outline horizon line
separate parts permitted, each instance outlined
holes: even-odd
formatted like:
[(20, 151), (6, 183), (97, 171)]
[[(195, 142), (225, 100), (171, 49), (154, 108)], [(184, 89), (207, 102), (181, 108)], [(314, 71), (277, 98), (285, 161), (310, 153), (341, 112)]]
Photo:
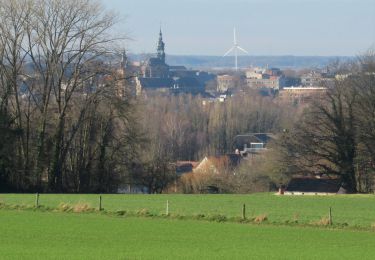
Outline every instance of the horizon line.
[[(298, 54), (275, 54), (271, 55), (263, 54), (258, 54), (254, 55), (240, 55), (238, 56), (245, 57), (337, 57), (354, 58), (360, 56), (361, 56), (361, 54), (353, 55), (333, 55), (335, 54), (329, 55), (316, 55), (302, 54), (304, 55)], [(232, 57), (233, 56), (229, 56), (223, 57), (222, 55), (216, 54), (170, 54), (166, 54), (166, 57), (171, 56), (196, 56), (215, 57), (224, 58), (224, 59)], [(129, 52), (128, 55), (153, 55), (156, 53), (150, 52), (145, 52), (141, 53)]]

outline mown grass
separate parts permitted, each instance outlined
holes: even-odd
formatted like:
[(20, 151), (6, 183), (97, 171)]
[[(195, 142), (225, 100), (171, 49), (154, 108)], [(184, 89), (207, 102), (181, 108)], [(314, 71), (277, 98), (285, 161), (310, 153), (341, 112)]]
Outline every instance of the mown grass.
[(318, 229), (318, 228), (247, 225), (232, 223), (220, 223), (189, 220), (181, 221), (166, 219), (134, 218), (108, 216), (99, 214), (79, 214), (7, 210), (0, 210), (0, 245), (1, 259), (373, 259), (375, 252), (375, 233), (361, 231)]
[[(166, 201), (169, 200), (169, 212), (171, 216), (184, 217), (199, 219), (208, 219), (217, 216), (228, 219), (242, 218), (242, 205), (246, 203), (246, 217), (250, 219), (258, 218), (269, 223), (288, 224), (307, 224), (322, 225), (326, 222), (320, 220), (328, 217), (329, 207), (332, 207), (333, 223), (342, 226), (370, 228), (375, 224), (375, 195), (347, 195), (325, 196), (279, 196), (269, 193), (260, 193), (251, 195), (177, 195), (173, 194), (159, 195), (116, 195), (108, 194), (102, 195), (102, 205), (106, 212), (126, 212), (134, 215), (142, 212), (146, 215), (160, 216), (166, 213)], [(98, 208), (99, 200), (99, 195), (95, 194), (40, 194), (39, 204), (51, 208), (58, 208), (62, 203), (70, 205), (82, 204), (92, 208)], [(22, 205), (35, 206), (35, 194), (0, 194), (0, 202), (10, 205)]]

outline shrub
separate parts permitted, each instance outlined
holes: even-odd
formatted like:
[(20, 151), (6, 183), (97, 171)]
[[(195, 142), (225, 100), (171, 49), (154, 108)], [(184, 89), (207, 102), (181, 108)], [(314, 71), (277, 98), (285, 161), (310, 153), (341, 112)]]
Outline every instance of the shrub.
[(210, 217), (209, 216), (209, 220), (219, 222), (223, 222), (227, 221), (227, 217), (223, 215), (217, 214), (219, 215), (214, 215)]
[(60, 211), (67, 212), (71, 211), (72, 209), (72, 207), (67, 203), (61, 202), (63, 203), (60, 203), (57, 209)]
[(73, 207), (73, 212), (77, 213), (93, 211), (94, 209), (90, 207), (90, 205), (86, 203), (82, 203), (80, 202), (76, 204)]
[(299, 214), (298, 213), (294, 213), (292, 220), (292, 223), (298, 223), (299, 219)]
[(261, 223), (267, 220), (268, 220), (268, 218), (266, 214), (262, 214), (260, 215), (255, 217), (254, 220), (255, 223)]
[(72, 212), (72, 211), (76, 213), (87, 212), (94, 211), (94, 209), (90, 207), (90, 205), (86, 203), (82, 203), (80, 202), (74, 205), (73, 206), (67, 203), (61, 202), (63, 203), (60, 203), (57, 209), (58, 211), (67, 212)]
[(148, 209), (146, 208), (142, 208), (144, 209), (141, 209), (137, 211), (137, 215), (144, 216), (150, 216), (151, 215)]
[(193, 216), (193, 219), (198, 219), (196, 220), (203, 219), (205, 218), (205, 215), (203, 214), (197, 214)]
[(126, 211), (124, 210), (119, 210), (114, 213), (119, 216), (124, 216), (126, 213)]
[(319, 226), (327, 226), (331, 224), (330, 221), (331, 220), (327, 217), (323, 217), (319, 220), (311, 223), (311, 224)]
[(187, 218), (188, 217), (178, 214), (171, 214), (167, 215), (164, 215), (162, 216), (167, 217), (173, 219), (177, 219), (182, 220)]

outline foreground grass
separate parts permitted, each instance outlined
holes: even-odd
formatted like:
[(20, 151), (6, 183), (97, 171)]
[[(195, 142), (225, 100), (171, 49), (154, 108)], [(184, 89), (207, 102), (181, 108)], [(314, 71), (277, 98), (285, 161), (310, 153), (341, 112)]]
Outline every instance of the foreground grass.
[[(166, 201), (169, 200), (169, 211), (171, 215), (184, 216), (191, 217), (202, 216), (208, 217), (218, 215), (224, 216), (228, 218), (240, 218), (242, 213), (242, 205), (246, 203), (246, 217), (253, 218), (262, 215), (266, 215), (269, 223), (288, 223), (309, 224), (317, 222), (323, 218), (328, 216), (329, 207), (332, 207), (333, 223), (343, 226), (370, 228), (375, 224), (375, 195), (347, 195), (325, 196), (279, 196), (269, 193), (262, 193), (250, 195), (139, 195), (102, 195), (102, 205), (106, 211), (116, 212), (117, 211), (138, 212), (143, 210), (148, 212), (152, 215), (161, 215), (166, 213)], [(66, 203), (70, 204), (85, 203), (94, 208), (98, 207), (99, 199), (99, 195), (89, 194), (40, 194), (40, 204), (47, 207), (53, 208), (57, 208), (60, 203)], [(35, 203), (35, 194), (0, 194), (0, 203), (4, 203), (8, 205), (26, 205), (33, 206)]]
[(97, 214), (78, 214), (6, 210), (0, 210), (0, 245), (1, 259), (373, 259), (375, 252), (375, 233), (359, 231), (319, 229), (313, 228), (247, 225), (232, 223), (224, 223), (204, 222), (187, 220), (183, 221), (162, 219), (113, 217)]

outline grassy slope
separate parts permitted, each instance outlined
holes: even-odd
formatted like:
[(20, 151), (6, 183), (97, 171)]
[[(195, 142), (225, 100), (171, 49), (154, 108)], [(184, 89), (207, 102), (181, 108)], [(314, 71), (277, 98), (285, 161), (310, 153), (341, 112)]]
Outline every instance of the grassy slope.
[(208, 222), (136, 218), (128, 218), (112, 217), (95, 214), (82, 214), (0, 210), (0, 245), (1, 259), (154, 259), (372, 259), (375, 254), (375, 234), (371, 232), (363, 232), (344, 230), (331, 230), (308, 228), (245, 225), (232, 223), (216, 223)]
[[(298, 223), (307, 223), (319, 220), (322, 216), (327, 216), (329, 207), (332, 206), (333, 210), (333, 219), (335, 223), (346, 223), (352, 226), (359, 226), (368, 227), (375, 223), (375, 195), (351, 195), (329, 196), (278, 196), (268, 193), (248, 195), (103, 195), (103, 206), (107, 211), (125, 210), (134, 212), (145, 208), (157, 215), (165, 213), (165, 209), (166, 201), (169, 200), (170, 214), (177, 214), (187, 216), (202, 214), (209, 215), (220, 214), (230, 217), (237, 217), (241, 216), (242, 204), (246, 204), (248, 218), (249, 217), (266, 213), (270, 222), (283, 222), (298, 219)], [(40, 204), (45, 206), (56, 207), (62, 202), (73, 204), (79, 202), (89, 203), (93, 208), (98, 206), (98, 195), (41, 194), (40, 199)], [(0, 201), (9, 204), (24, 204), (33, 205), (35, 200), (35, 195), (31, 194), (0, 194)]]

